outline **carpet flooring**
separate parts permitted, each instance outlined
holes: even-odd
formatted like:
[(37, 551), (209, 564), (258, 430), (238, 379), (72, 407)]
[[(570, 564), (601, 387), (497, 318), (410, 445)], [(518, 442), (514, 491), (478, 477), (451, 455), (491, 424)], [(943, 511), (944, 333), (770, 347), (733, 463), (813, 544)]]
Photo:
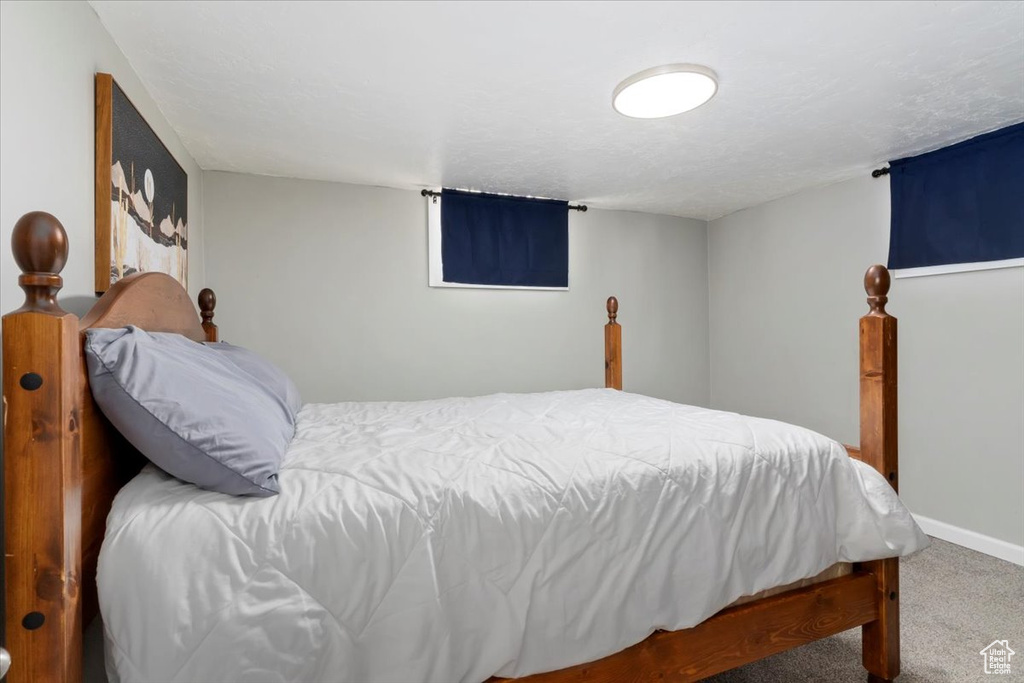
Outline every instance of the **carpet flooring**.
[[(1024, 568), (947, 542), (933, 539), (932, 547), (901, 561), (901, 674), (897, 683), (954, 683), (980, 681), (1024, 681)], [(867, 676), (861, 664), (860, 629), (854, 629), (707, 679), (707, 683), (792, 683), (826, 681), (830, 683), (865, 683)], [(985, 675), (980, 651), (996, 639), (1005, 640), (1017, 654), (1011, 657), (1011, 674), (1000, 676)]]
[[(902, 675), (897, 679), (899, 683), (954, 683), (980, 681), (1024, 681), (1024, 568), (936, 539), (931, 547), (901, 562)], [(706, 683), (799, 683), (803, 682), (864, 683), (867, 677), (861, 663), (860, 629), (855, 629), (708, 679)], [(981, 650), (996, 639), (1006, 640), (1017, 654), (1011, 658), (1011, 675), (998, 677), (984, 674)], [(102, 639), (97, 623), (86, 633), (86, 683), (103, 681)]]

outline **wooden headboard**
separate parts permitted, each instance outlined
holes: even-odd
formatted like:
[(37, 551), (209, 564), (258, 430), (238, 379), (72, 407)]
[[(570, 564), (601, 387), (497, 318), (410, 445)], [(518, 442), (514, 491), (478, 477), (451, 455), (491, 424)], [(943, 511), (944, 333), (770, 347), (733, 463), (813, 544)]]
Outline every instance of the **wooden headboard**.
[(81, 630), (97, 612), (95, 572), (107, 516), (116, 493), (140, 468), (145, 461), (106, 420), (91, 396), (83, 355), (85, 329), (135, 325), (150, 331), (180, 333), (196, 341), (217, 340), (217, 330), (212, 321), (215, 297), (209, 289), (200, 293), (201, 319), (181, 285), (167, 274), (141, 272), (116, 282), (81, 320), (60, 308), (56, 298), (68, 252), (67, 235), (56, 217), (37, 211), (21, 217), (12, 234), (12, 252), (22, 273), (18, 281), (26, 296), (24, 306), (3, 317), (3, 373), (6, 581), (6, 643), (13, 659), (8, 681), (81, 681)]

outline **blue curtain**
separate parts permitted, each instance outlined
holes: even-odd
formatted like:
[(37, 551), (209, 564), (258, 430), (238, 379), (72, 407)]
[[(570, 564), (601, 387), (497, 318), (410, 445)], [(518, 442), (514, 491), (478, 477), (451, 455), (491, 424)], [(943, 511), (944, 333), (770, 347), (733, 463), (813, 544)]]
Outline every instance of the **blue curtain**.
[(891, 212), (891, 230), (888, 266), (893, 269), (999, 260), (1024, 257), (1024, 123), (976, 137), (964, 142), (918, 156), (890, 162)]
[(467, 192), (443, 189), (441, 203), (441, 241), (443, 280), (451, 283), (537, 287), (568, 287), (568, 204), (564, 201), (546, 200)]

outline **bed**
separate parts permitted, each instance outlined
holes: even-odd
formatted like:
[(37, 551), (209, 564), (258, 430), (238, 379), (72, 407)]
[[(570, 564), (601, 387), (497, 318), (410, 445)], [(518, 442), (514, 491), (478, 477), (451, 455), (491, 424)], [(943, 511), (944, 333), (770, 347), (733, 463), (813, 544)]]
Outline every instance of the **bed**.
[(181, 286), (162, 274), (144, 273), (117, 282), (82, 320), (61, 310), (55, 299), (67, 253), (67, 237), (56, 218), (38, 211), (21, 218), (11, 238), (26, 304), (3, 318), (7, 611), (5, 620), (12, 681), (80, 681), (82, 630), (102, 605), (113, 677), (125, 680), (357, 680), (692, 681), (855, 627), (863, 628), (863, 661), (870, 681), (892, 681), (899, 673), (898, 558), (928, 544), (896, 496), (896, 320), (885, 312), (889, 280), (884, 267), (872, 266), (865, 279), (870, 311), (860, 320), (861, 445), (853, 448), (791, 425), (675, 404), (622, 392), (621, 334), (614, 297), (607, 302), (605, 389), (403, 403), (306, 405), (282, 470), (280, 496), (243, 501), (183, 484), (145, 463), (108, 423), (93, 401), (81, 353), (85, 329), (131, 326), (216, 342), (213, 292), (200, 293), (198, 315)]

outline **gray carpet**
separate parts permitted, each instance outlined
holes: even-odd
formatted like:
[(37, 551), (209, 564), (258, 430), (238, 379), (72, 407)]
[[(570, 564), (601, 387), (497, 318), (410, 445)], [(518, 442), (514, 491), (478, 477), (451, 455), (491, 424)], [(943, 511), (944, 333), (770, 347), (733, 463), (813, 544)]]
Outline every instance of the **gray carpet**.
[[(935, 539), (931, 548), (901, 562), (902, 673), (898, 683), (940, 683), (970, 681), (1024, 681), (1024, 568)], [(855, 629), (708, 679), (707, 683), (793, 683), (826, 681), (830, 683), (864, 683), (867, 675), (861, 664), (860, 629)], [(980, 650), (996, 639), (1007, 640), (1016, 654), (1011, 660), (1012, 674), (995, 677), (984, 674)], [(86, 683), (103, 681), (102, 638), (97, 623), (86, 633)]]
[[(902, 672), (898, 683), (938, 683), (972, 681), (1024, 681), (1024, 568), (934, 538), (931, 547), (901, 562), (901, 624)], [(855, 629), (708, 679), (706, 683), (794, 683), (816, 681), (835, 683), (864, 683), (867, 676), (861, 664), (860, 629)], [(981, 650), (996, 639), (1009, 641), (1009, 645), (1017, 654), (1011, 658), (1011, 674), (1007, 676), (984, 675)]]

